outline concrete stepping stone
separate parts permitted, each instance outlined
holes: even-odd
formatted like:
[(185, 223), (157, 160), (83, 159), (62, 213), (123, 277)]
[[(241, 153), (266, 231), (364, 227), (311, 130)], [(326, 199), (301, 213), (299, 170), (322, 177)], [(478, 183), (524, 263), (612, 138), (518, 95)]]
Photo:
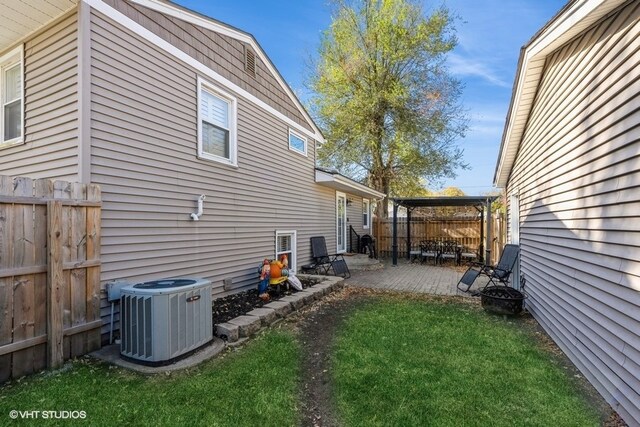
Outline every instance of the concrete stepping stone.
[(272, 309), (267, 307), (257, 308), (245, 314), (248, 316), (252, 316), (257, 317), (260, 319), (263, 326), (268, 326), (277, 320), (277, 316), (276, 311)]
[(234, 342), (238, 341), (239, 337), (239, 326), (230, 323), (226, 323), (216, 324), (216, 335), (220, 337), (226, 337), (227, 342)]
[(300, 296), (303, 300), (305, 305), (308, 305), (312, 303), (320, 297), (317, 293), (317, 292), (312, 291), (311, 288), (298, 292), (296, 295)]
[(228, 322), (233, 325), (237, 325), (239, 328), (239, 333), (240, 337), (248, 337), (258, 332), (261, 326), (261, 319), (258, 317), (243, 315), (233, 319)]
[(299, 293), (281, 298), (279, 301), (290, 303), (293, 309), (295, 310), (299, 310), (304, 306), (304, 302), (303, 297), (301, 294), (303, 292), (297, 292)]
[(264, 308), (272, 309), (276, 314), (280, 318), (284, 318), (292, 312), (293, 310), (292, 304), (288, 302), (278, 301), (274, 301), (265, 305)]

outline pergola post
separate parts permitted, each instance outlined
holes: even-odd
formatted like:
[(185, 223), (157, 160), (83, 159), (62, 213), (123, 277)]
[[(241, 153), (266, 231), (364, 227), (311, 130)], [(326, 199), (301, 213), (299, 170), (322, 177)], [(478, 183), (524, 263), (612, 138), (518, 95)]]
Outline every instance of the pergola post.
[[(484, 205), (481, 205), (480, 212), (480, 216), (481, 220), (480, 221), (480, 241), (481, 245), (485, 245), (484, 237)], [(484, 262), (485, 260), (483, 254), (484, 250), (480, 250), (479, 253), (480, 258), (481, 256), (480, 262)], [(486, 246), (485, 246), (481, 249), (486, 249)]]
[(393, 211), (393, 225), (392, 230), (393, 228), (392, 245), (392, 262), (393, 266), (397, 266), (398, 249), (397, 240), (397, 221), (398, 205), (394, 200)]
[(411, 209), (407, 208), (407, 225), (406, 223), (407, 231), (407, 259), (410, 260), (411, 246), (411, 231), (410, 227), (411, 219)]
[(492, 223), (491, 202), (492, 202), (491, 198), (487, 198), (486, 203), (487, 216), (486, 217), (487, 225), (486, 245), (485, 249), (486, 257), (485, 264), (491, 264), (492, 262), (491, 258), (492, 242)]

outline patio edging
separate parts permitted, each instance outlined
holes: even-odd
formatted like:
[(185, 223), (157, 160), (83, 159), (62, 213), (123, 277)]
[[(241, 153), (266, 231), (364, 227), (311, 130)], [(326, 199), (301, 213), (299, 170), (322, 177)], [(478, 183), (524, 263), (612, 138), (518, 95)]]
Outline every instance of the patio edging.
[(216, 325), (215, 335), (224, 340), (226, 344), (233, 344), (242, 339), (249, 338), (261, 330), (284, 318), (319, 299), (344, 286), (344, 279), (340, 277), (312, 275), (301, 275), (297, 277), (321, 280), (320, 282), (299, 292), (266, 304), (261, 308), (256, 309), (223, 323)]

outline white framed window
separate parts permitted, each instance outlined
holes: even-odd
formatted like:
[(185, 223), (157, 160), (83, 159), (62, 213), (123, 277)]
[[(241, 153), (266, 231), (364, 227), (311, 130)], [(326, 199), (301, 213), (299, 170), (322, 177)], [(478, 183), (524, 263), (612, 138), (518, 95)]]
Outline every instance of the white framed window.
[(347, 251), (347, 199), (346, 194), (340, 192), (336, 192), (336, 241), (337, 245), (336, 249), (336, 253), (343, 253)]
[(237, 102), (236, 98), (205, 81), (198, 77), (198, 157), (204, 159), (215, 161), (237, 167)]
[(0, 57), (0, 146), (18, 144), (24, 141), (23, 135), (24, 123), (24, 91), (23, 78), (24, 74), (23, 59), (23, 47), (21, 45), (15, 49)]
[(299, 153), (307, 157), (307, 138), (294, 131), (291, 129), (289, 129), (289, 149)]
[(297, 272), (297, 243), (297, 234), (296, 230), (276, 230), (276, 239), (275, 258), (279, 260), (281, 255), (287, 255), (289, 268), (293, 272)]
[(365, 229), (369, 229), (371, 224), (370, 203), (371, 202), (367, 199), (363, 199), (363, 228)]

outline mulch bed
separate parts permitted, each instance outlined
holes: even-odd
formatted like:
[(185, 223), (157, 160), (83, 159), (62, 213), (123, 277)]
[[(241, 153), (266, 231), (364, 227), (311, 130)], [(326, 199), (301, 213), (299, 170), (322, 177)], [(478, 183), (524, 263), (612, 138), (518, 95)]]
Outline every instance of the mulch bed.
[[(256, 308), (262, 307), (267, 303), (259, 298), (257, 289), (251, 289), (221, 298), (215, 299), (213, 303), (213, 324), (220, 324), (239, 316), (243, 315)], [(268, 291), (272, 301), (276, 301), (285, 296), (300, 292), (290, 287), (290, 290), (283, 290), (279, 292), (273, 288)], [(319, 281), (306, 278), (299, 277), (304, 290), (320, 282)]]

